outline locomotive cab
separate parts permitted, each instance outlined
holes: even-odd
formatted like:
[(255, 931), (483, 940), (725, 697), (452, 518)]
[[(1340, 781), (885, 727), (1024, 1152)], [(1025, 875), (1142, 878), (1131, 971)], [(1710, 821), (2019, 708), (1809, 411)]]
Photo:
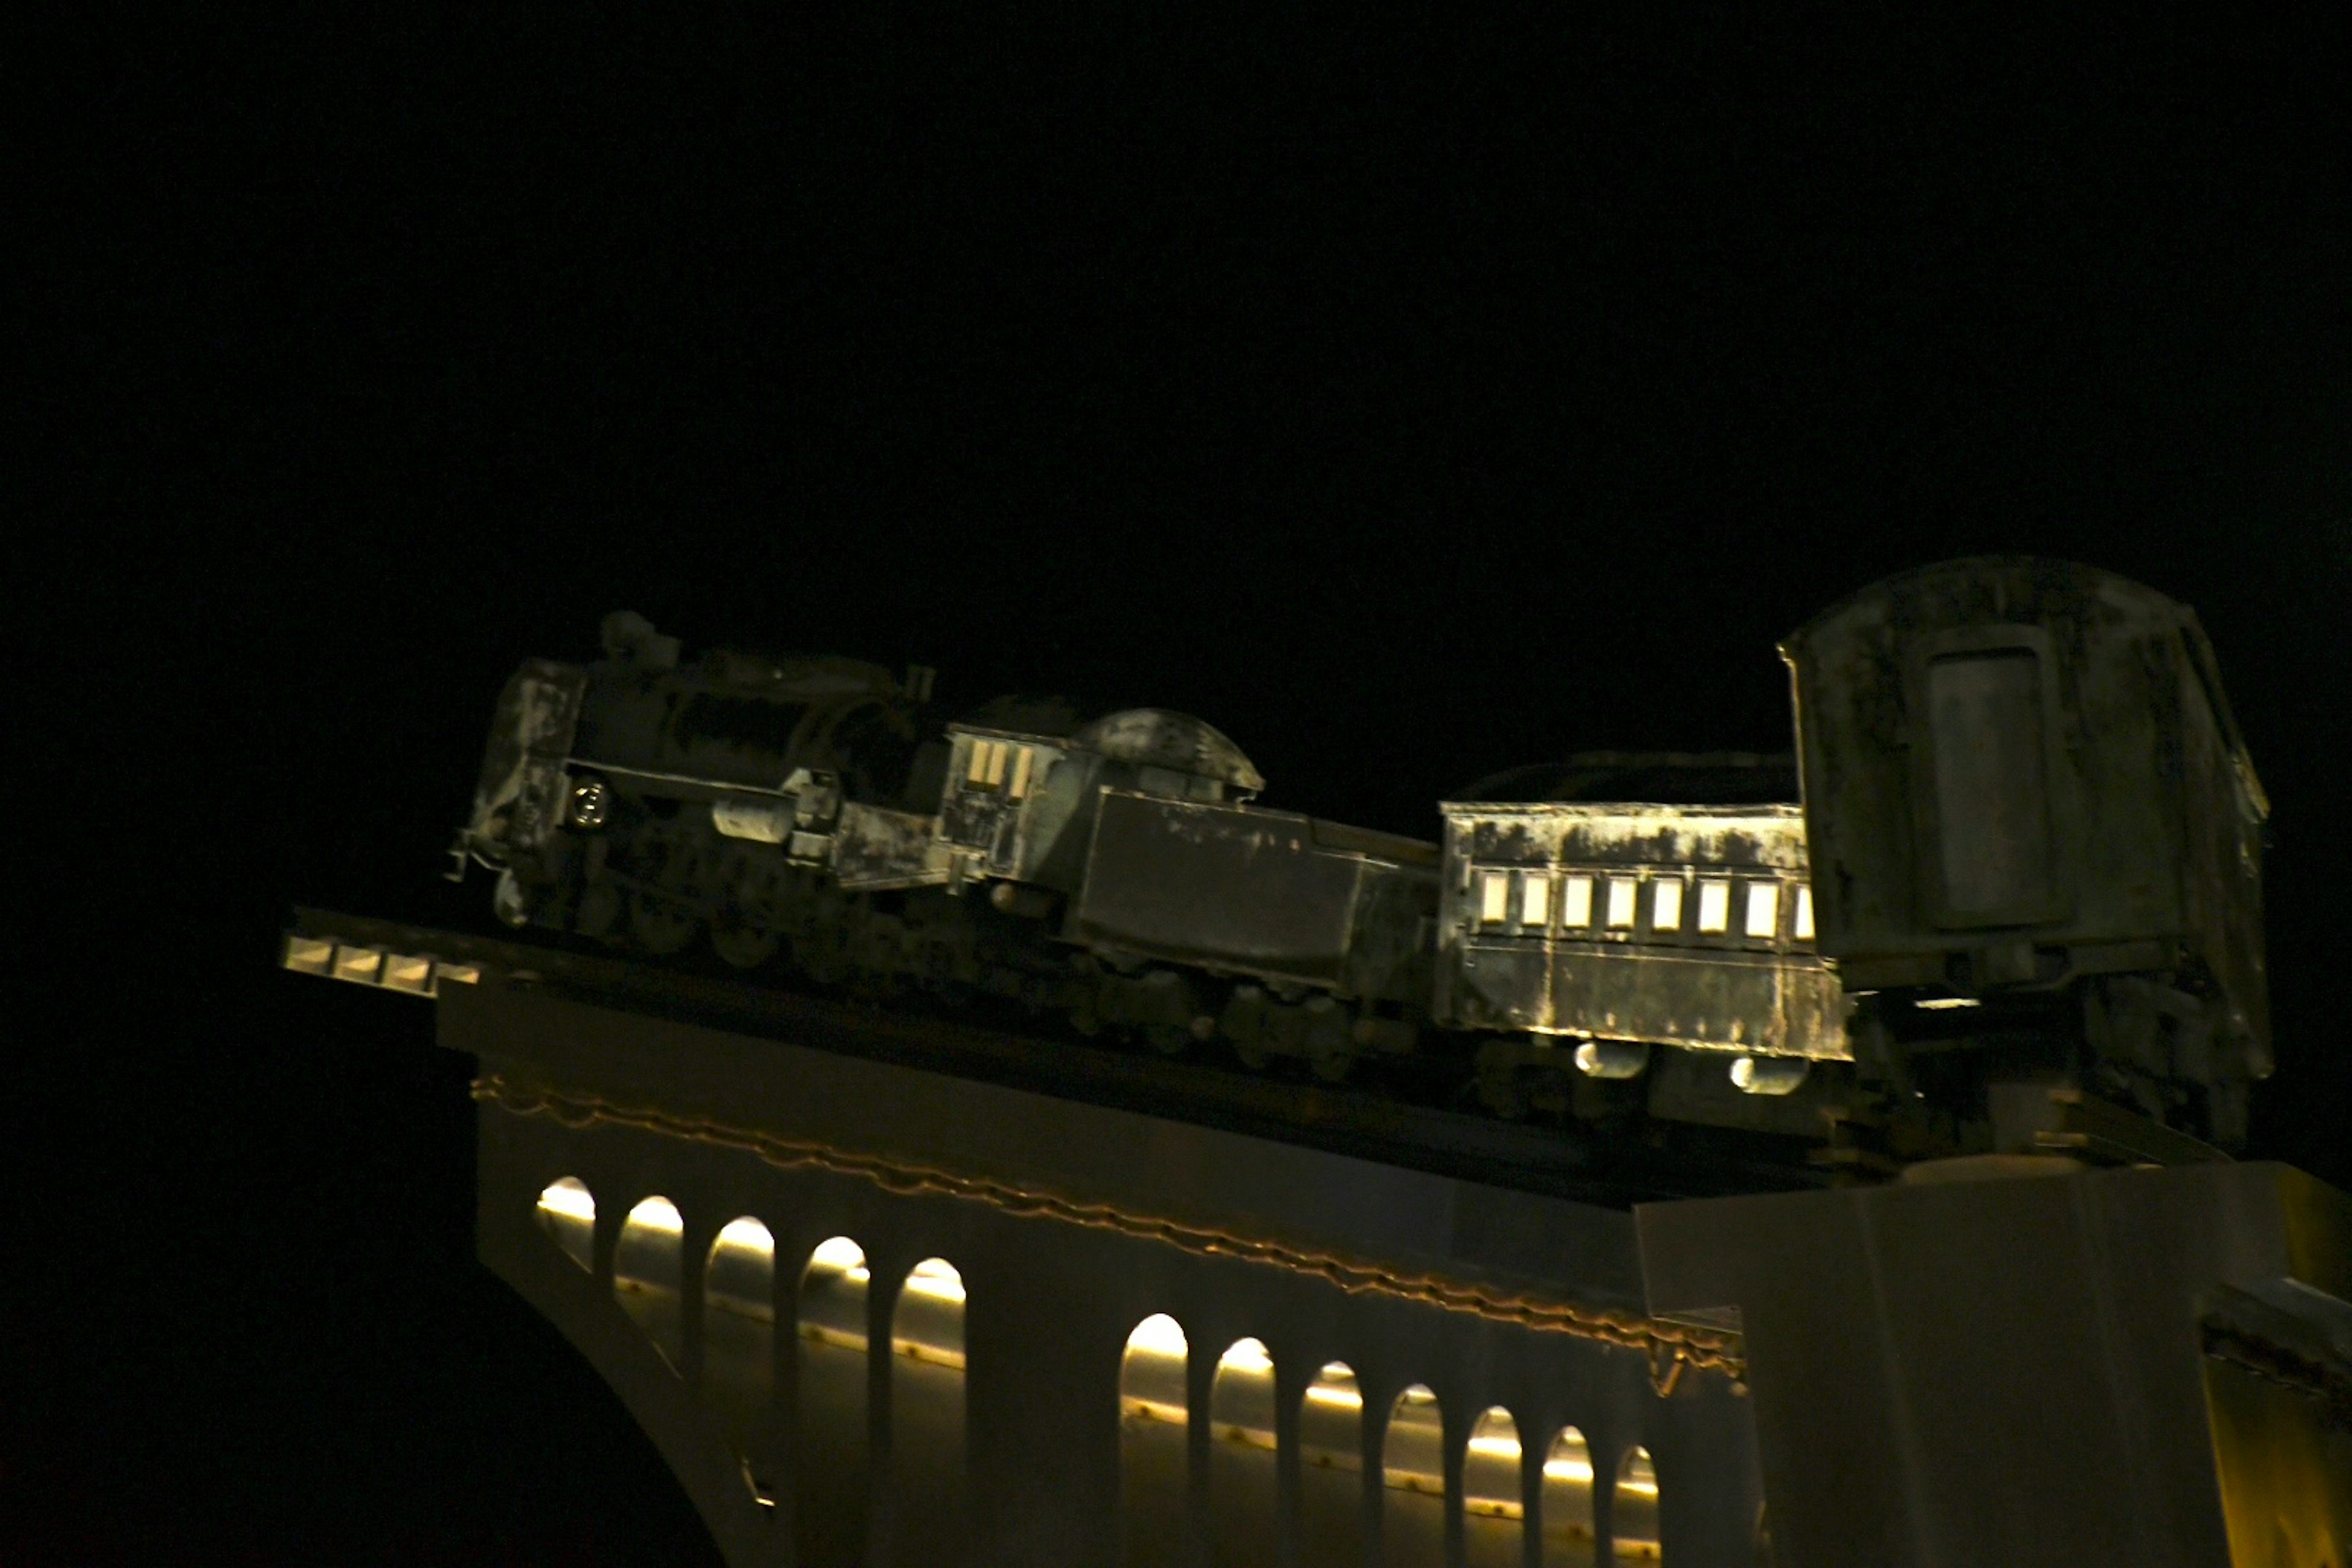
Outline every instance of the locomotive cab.
[(1247, 801), (1264, 788), (1264, 778), (1234, 743), (1205, 721), (1165, 710), (1139, 709), (1111, 713), (1064, 736), (976, 724), (949, 725), (948, 785), (940, 808), (940, 837), (950, 847), (956, 883), (992, 878), (1029, 884), (1060, 894), (1075, 891), (1103, 790), (1118, 789), (1165, 799), (1213, 803)]

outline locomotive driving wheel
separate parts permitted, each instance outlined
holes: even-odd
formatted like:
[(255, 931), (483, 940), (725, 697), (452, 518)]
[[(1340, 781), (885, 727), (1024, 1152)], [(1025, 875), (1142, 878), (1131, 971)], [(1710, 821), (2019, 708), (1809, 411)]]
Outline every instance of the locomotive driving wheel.
[(774, 932), (751, 922), (739, 914), (730, 913), (713, 921), (709, 930), (709, 942), (714, 952), (731, 967), (747, 970), (761, 967), (775, 955), (780, 942)]
[(639, 890), (633, 890), (628, 899), (627, 916), (630, 932), (645, 951), (656, 956), (672, 956), (685, 949), (692, 941), (698, 923), (691, 913), (674, 903)]

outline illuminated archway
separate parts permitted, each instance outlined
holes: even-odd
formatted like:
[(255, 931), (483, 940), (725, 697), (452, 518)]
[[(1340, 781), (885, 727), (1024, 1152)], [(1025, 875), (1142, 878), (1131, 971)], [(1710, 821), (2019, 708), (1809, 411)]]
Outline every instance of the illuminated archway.
[(1189, 1563), (1189, 1344), (1181, 1326), (1171, 1315), (1155, 1314), (1143, 1320), (1129, 1334), (1121, 1360), (1119, 1378), (1121, 1516), (1123, 1560), (1128, 1568), (1175, 1568)]
[(1391, 1407), (1382, 1449), (1382, 1562), (1390, 1568), (1442, 1568), (1444, 1563), (1446, 1500), (1442, 1408), (1433, 1390), (1416, 1384), (1401, 1392)]
[(1365, 1501), (1362, 1458), (1362, 1397), (1354, 1373), (1344, 1362), (1327, 1363), (1302, 1395), (1298, 1436), (1299, 1457), (1300, 1556), (1303, 1568), (1362, 1568)]
[(773, 1395), (774, 1335), (774, 1245), (771, 1233), (761, 1221), (745, 1215), (730, 1221), (716, 1235), (704, 1263), (702, 1375), (705, 1397), (723, 1419), (730, 1442), (750, 1468), (755, 1488), (765, 1497), (765, 1465), (755, 1463)]
[(866, 1562), (868, 1438), (868, 1271), (862, 1247), (845, 1237), (835, 1237), (814, 1248), (802, 1276), (797, 1300), (797, 1399), (794, 1535), (799, 1562), (810, 1568), (858, 1568)]
[(1236, 1341), (1220, 1358), (1212, 1385), (1210, 1400), (1211, 1446), (1210, 1500), (1213, 1561), (1222, 1568), (1253, 1568), (1264, 1563), (1269, 1542), (1278, 1539), (1275, 1368), (1264, 1343), (1253, 1337)]
[(1575, 1426), (1566, 1426), (1557, 1434), (1545, 1458), (1538, 1508), (1544, 1568), (1594, 1568), (1596, 1548), (1593, 1525), (1593, 1472), (1587, 1441)]
[(539, 1223), (559, 1249), (584, 1271), (593, 1271), (594, 1200), (587, 1186), (578, 1179), (566, 1176), (556, 1181), (542, 1191), (536, 1205)]
[(894, 1496), (893, 1559), (909, 1568), (951, 1562), (970, 1545), (967, 1511), (965, 1290), (960, 1272), (944, 1259), (932, 1258), (915, 1264), (901, 1286), (891, 1319), (891, 1447)]
[(630, 1210), (616, 1241), (614, 1266), (614, 1289), (617, 1300), (674, 1371), (683, 1363), (683, 1325), (680, 1302), (682, 1219), (677, 1207), (664, 1196), (645, 1197)]
[(1494, 1406), (1482, 1413), (1473, 1426), (1465, 1449), (1462, 1483), (1465, 1553), (1468, 1568), (1523, 1568), (1525, 1503), (1522, 1452), (1515, 1420), (1505, 1407)]
[(1644, 1447), (1637, 1446), (1627, 1451), (1620, 1466), (1612, 1495), (1612, 1551), (1619, 1563), (1646, 1563), (1658, 1562), (1662, 1556), (1659, 1529), (1659, 1489), (1652, 1458)]

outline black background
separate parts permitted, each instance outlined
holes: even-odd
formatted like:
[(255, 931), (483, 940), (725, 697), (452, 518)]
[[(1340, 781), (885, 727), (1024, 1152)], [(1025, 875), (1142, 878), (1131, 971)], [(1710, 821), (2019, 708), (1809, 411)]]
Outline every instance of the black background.
[(293, 901), (481, 925), (487, 887), (436, 881), (497, 686), (522, 655), (586, 656), (604, 611), (633, 606), (684, 638), (930, 663), (955, 699), (1023, 689), (1200, 712), (1251, 752), (1278, 803), (1426, 836), (1437, 796), (1496, 767), (1600, 746), (1783, 749), (1790, 718), (1774, 639), (1853, 587), (1927, 560), (2012, 550), (2091, 560), (2197, 605), (2274, 804), (2270, 928), (2280, 1073), (2257, 1103), (2255, 1151), (2352, 1185), (2338, 933), (2346, 900), (2347, 608), (2352, 591), (2352, 237), (2334, 37), (1942, 20), (1900, 30), (1826, 10), (1597, 22), (1391, 17), (1227, 25), (1040, 7), (644, 29), (604, 9), (480, 16), (414, 5), (365, 20), (301, 10), (80, 40), (45, 73), (23, 215), (41, 244), (11, 316), (30, 457), (12, 754), (28, 788), (15, 860), (24, 1099), (0, 1547), (7, 1562), (712, 1562), (684, 1499), (593, 1374), (471, 1259), (469, 1064), (434, 1050), (427, 1008), (273, 973), (274, 938)]

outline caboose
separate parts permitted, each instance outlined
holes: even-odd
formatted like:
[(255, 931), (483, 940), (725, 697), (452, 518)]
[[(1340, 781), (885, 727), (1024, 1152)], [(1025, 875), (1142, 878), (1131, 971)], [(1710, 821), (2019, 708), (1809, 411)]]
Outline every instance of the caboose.
[(1884, 580), (1829, 609), (1783, 641), (1792, 684), (1817, 946), (1857, 1005), (1852, 1029), (1859, 1069), (1885, 1086), (1895, 1104), (1979, 1116), (1984, 1084), (2008, 1077), (2070, 1084), (2136, 1104), (2149, 1116), (2229, 1144), (2244, 1137), (2248, 1085), (2271, 1072), (2262, 920), (2261, 829), (2269, 807), (2224, 696), (2210, 646), (2193, 612), (2145, 586), (2088, 565), (1994, 557), (1933, 565)]

